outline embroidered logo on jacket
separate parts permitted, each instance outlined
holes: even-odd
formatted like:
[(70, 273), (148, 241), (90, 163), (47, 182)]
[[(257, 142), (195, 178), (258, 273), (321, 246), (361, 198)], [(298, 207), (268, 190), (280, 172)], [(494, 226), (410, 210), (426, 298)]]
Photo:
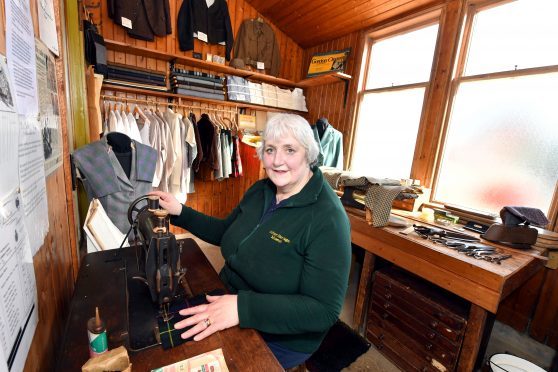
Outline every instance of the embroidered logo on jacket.
[(290, 240), (282, 235), (272, 230), (270, 230), (270, 238), (275, 241), (282, 244), (283, 243), (290, 243)]

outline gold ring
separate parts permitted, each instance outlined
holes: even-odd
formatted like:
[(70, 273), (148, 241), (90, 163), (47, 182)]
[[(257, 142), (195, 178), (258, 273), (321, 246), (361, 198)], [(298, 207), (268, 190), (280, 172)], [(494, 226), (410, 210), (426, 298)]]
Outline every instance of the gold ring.
[(209, 318), (205, 318), (207, 319), (204, 319), (204, 323), (205, 323), (207, 329), (211, 324), (211, 320), (210, 322)]

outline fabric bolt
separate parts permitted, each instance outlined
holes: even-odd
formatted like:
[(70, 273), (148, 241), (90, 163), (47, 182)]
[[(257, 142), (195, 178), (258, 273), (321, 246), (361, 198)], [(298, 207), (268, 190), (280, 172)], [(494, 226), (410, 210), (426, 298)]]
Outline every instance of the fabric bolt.
[(295, 88), (292, 92), (292, 94), (294, 102), (294, 108), (295, 110), (307, 112), (308, 111), (304, 94), (302, 89), (300, 88)]
[(235, 76), (227, 76), (226, 80), (227, 82), (227, 94), (229, 100), (239, 101), (250, 102), (251, 98), (250, 97), (250, 91), (249, 86), (247, 80), (241, 77)]
[(348, 283), (351, 254), (350, 226), (346, 213), (337, 196), (325, 182), (319, 169), (314, 168), (312, 177), (300, 192), (287, 199), (261, 224), (257, 224), (276, 195), (276, 188), (269, 179), (260, 180), (248, 189), (238, 206), (224, 219), (212, 218), (183, 205), (181, 215), (171, 217), (171, 223), (186, 229), (205, 241), (220, 246), (225, 262), (219, 277), (230, 292), (238, 295), (239, 324), (241, 328), (253, 328), (259, 331), (266, 341), (276, 343), (289, 350), (304, 353), (312, 353), (317, 349), (328, 330), (337, 320), (342, 307)]
[(187, 85), (189, 84), (195, 86), (212, 88), (217, 89), (222, 89), (225, 83), (220, 79), (213, 79), (188, 75), (184, 76), (172, 74), (171, 77), (171, 82), (174, 83)]
[(121, 65), (108, 65), (107, 70), (107, 77), (112, 78), (117, 78), (128, 79), (132, 80), (136, 78), (154, 83), (154, 84), (161, 83), (165, 84), (166, 78), (165, 73), (160, 72), (152, 70), (147, 70), (129, 67), (125, 67)]
[(292, 109), (292, 94), (290, 90), (288, 89), (282, 89), (278, 87), (276, 87), (277, 101), (277, 107), (284, 108)]
[(244, 60), (245, 64), (258, 68), (258, 62), (262, 62), (271, 75), (278, 76), (280, 70), (281, 60), (279, 45), (276, 39), (274, 31), (269, 24), (255, 19), (244, 20), (237, 33), (237, 37), (233, 50), (235, 58), (240, 58)]
[(248, 81), (248, 83), (250, 94), (250, 102), (255, 104), (259, 104), (263, 105), (264, 103), (263, 90), (261, 83), (255, 83)]
[(263, 96), (264, 104), (268, 106), (276, 107), (277, 105), (277, 96), (276, 87), (272, 85), (264, 83), (262, 83)]
[(127, 233), (130, 226), (127, 217), (127, 211), (132, 201), (141, 196), (146, 194), (152, 190), (152, 184), (157, 158), (157, 152), (148, 146), (131, 141), (132, 157), (130, 177), (127, 177), (114, 152), (107, 141), (107, 137), (103, 137), (101, 140), (93, 142), (76, 150), (73, 157), (78, 172), (78, 176), (84, 184), (89, 201), (95, 197), (99, 200), (111, 220), (119, 229), (123, 233)]
[(126, 29), (129, 36), (144, 40), (153, 41), (155, 35), (160, 36), (165, 36), (172, 33), (171, 22), (171, 18), (168, 0), (139, 0), (135, 1), (121, 0), (107, 0), (108, 16), (117, 24), (122, 26)]
[(179, 88), (175, 90), (176, 95), (177, 94), (195, 97), (212, 99), (225, 101), (225, 99), (224, 92), (220, 92), (210, 93), (196, 91), (188, 89)]
[(178, 84), (173, 84), (172, 87), (175, 92), (179, 89), (181, 89), (193, 91), (202, 92), (214, 94), (221, 94), (222, 90), (217, 90), (213, 88), (208, 88), (195, 86)]
[(194, 37), (201, 38), (200, 32), (206, 35), (208, 44), (216, 44), (221, 42), (225, 42), (225, 56), (226, 60), (230, 60), (230, 55), (233, 45), (233, 32), (227, 2), (224, 0), (216, 0), (211, 6), (207, 6), (206, 0), (184, 0), (179, 10), (177, 22), (177, 29), (180, 51), (186, 51), (193, 50), (194, 46)]

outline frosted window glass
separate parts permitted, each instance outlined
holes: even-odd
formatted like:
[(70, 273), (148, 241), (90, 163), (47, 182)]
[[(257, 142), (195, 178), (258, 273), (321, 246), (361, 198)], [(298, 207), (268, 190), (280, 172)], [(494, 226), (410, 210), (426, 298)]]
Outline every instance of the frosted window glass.
[(558, 108), (553, 97), (558, 97), (558, 73), (476, 82), (462, 83), (456, 95), (435, 195), (437, 201), (465, 206), (497, 213), (503, 206), (509, 205), (535, 207), (547, 212), (558, 177)]
[(380, 40), (372, 45), (370, 59), (368, 78), (366, 89), (395, 86), (413, 83), (426, 82), (430, 80), (433, 57), (438, 29), (437, 24), (400, 35)]
[(465, 71), (466, 76), (499, 71), (503, 71), (558, 64), (558, 0), (519, 0), (479, 12), (476, 16)]
[(425, 88), (418, 88), (399, 91), (376, 93), (370, 93), (364, 96), (361, 106), (353, 156), (351, 170), (362, 175), (393, 178), (409, 178), (411, 169), (424, 95)]

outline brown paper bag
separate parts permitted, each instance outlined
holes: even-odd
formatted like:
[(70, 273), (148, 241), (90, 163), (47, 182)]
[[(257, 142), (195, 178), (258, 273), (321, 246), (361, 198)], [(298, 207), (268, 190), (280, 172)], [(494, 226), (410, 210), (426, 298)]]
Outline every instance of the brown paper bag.
[(94, 372), (115, 371), (132, 372), (132, 364), (130, 363), (127, 351), (125, 347), (121, 346), (94, 358), (89, 359), (82, 367), (82, 372)]

